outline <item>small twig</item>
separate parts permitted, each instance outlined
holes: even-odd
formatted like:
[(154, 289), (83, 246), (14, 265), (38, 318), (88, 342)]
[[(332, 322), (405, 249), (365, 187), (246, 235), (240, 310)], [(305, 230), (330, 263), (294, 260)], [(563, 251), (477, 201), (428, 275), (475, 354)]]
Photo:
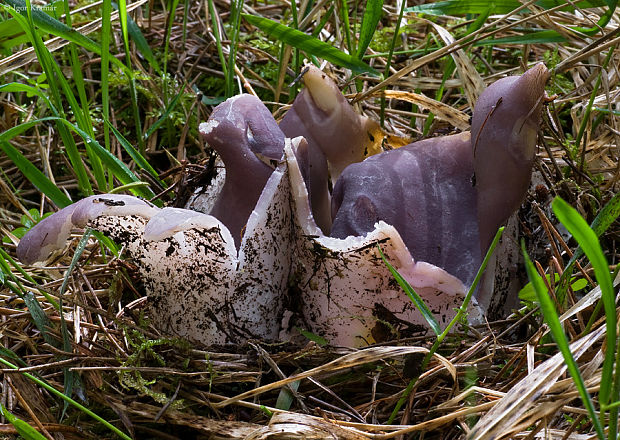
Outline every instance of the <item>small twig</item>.
[(8, 383), (18, 400), (20, 404), (26, 411), (32, 419), (36, 425), (46, 437), (50, 440), (55, 440), (54, 438), (47, 430), (43, 425), (30, 406), (23, 397), (18, 389), (14, 385), (10, 379)]
[[(259, 355), (272, 369), (281, 379), (286, 379), (287, 377), (281, 370), (277, 364), (273, 360), (269, 354), (259, 345), (251, 342), (248, 344), (255, 349)], [(286, 383), (285, 387), (296, 399), (304, 412), (309, 413), (309, 410), (305, 404), (301, 395), (292, 387), (290, 383)]]
[(182, 382), (179, 380), (175, 391), (168, 401), (165, 404), (157, 414), (154, 419), (154, 422), (158, 422), (161, 417), (175, 400), (179, 392), (181, 385)]

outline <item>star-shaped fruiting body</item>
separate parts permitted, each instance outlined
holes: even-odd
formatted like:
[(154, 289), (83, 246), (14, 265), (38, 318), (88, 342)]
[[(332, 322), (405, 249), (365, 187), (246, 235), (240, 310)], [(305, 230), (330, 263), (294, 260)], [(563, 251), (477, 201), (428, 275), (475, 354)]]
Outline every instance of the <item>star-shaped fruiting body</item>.
[[(62, 247), (73, 228), (88, 226), (101, 230), (125, 245), (127, 256), (135, 261), (145, 282), (153, 322), (166, 332), (205, 344), (236, 343), (253, 338), (274, 339), (290, 337), (295, 325), (325, 336), (331, 343), (352, 346), (428, 329), (428, 324), (394, 280), (379, 254), (379, 245), (389, 261), (418, 292), (442, 325), (451, 320), (463, 299), (480, 262), (487, 238), (518, 206), (524, 194), (523, 182), (529, 181), (544, 90), (549, 75), (545, 67), (539, 64), (522, 76), (499, 81), (484, 91), (474, 112), (474, 132), (428, 139), (363, 160), (365, 119), (355, 114), (334, 84), (315, 83), (325, 80), (312, 69), (305, 98), (300, 97), (279, 127), (259, 100), (245, 95), (233, 98), (218, 106), (200, 130), (209, 144), (218, 151), (226, 168), (205, 191), (209, 215), (185, 209), (159, 208), (130, 196), (108, 195), (92, 196), (62, 210), (36, 225), (21, 241), (17, 254), (26, 264), (47, 258), (54, 249)], [(360, 150), (334, 153), (323, 134), (347, 130), (357, 126), (350, 137)], [(333, 222), (325, 201), (329, 199), (325, 159), (332, 178), (338, 174), (332, 201)], [(468, 309), (470, 322), (480, 320), (484, 312), (474, 300)], [(492, 222), (479, 210), (492, 211), (498, 206)], [(295, 137), (295, 130), (306, 131), (306, 137)], [(504, 170), (487, 172), (485, 166)]]

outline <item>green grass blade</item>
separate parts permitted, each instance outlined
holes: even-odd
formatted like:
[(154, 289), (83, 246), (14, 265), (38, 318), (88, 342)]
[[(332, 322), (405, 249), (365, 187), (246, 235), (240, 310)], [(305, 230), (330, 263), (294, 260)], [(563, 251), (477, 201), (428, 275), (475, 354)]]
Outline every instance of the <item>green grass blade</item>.
[(96, 237), (98, 241), (106, 247), (115, 257), (120, 257), (120, 247), (116, 243), (99, 231), (93, 230), (92, 235)]
[[(588, 258), (594, 269), (595, 275), (601, 289), (601, 294), (606, 316), (606, 350), (601, 379), (601, 388), (599, 394), (599, 400), (603, 406), (610, 403), (612, 378), (616, 347), (616, 311), (614, 290), (609, 268), (597, 236), (584, 219), (566, 202), (557, 196), (553, 201), (552, 206), (554, 213), (579, 244)], [(604, 417), (604, 411), (601, 411), (601, 421)]]
[[(38, 285), (35, 279), (22, 268), (5, 250), (0, 247), (0, 257), (3, 257), (0, 260), (0, 264), (4, 270), (10, 270), (6, 264), (9, 264), (15, 268), (23, 277), (34, 285)], [(60, 311), (60, 306), (52, 296), (48, 294), (45, 290), (38, 288), (39, 291), (54, 308), (58, 311)], [(6, 273), (17, 283), (23, 292), (24, 290), (19, 281), (10, 271)], [(1, 260), (4, 259), (4, 262)]]
[[(402, 21), (406, 3), (407, 2), (403, 1), (400, 8), (399, 13), (394, 32), (391, 42), (389, 51), (387, 55), (385, 70), (386, 74), (389, 74), (396, 44), (400, 30), (400, 26)], [(381, 127), (385, 127), (385, 114), (386, 100), (384, 95), (382, 93), (380, 101), (380, 123)]]
[(294, 327), (295, 330), (299, 332), (299, 333), (310, 341), (314, 342), (321, 347), (328, 345), (328, 340), (321, 336), (315, 334), (311, 332), (298, 327)]
[(54, 347), (58, 347), (57, 341), (49, 334), (49, 329), (52, 327), (49, 319), (42, 308), (39, 302), (32, 291), (27, 291), (21, 296), (33, 320), (35, 325), (47, 343)]
[[(8, 143), (9, 139), (41, 122), (48, 121), (57, 121), (81, 136), (85, 142), (122, 184), (127, 184), (140, 181), (122, 161), (103, 147), (85, 131), (64, 119), (56, 117), (46, 117), (36, 120), (32, 120), (10, 129), (0, 134), (0, 147), (24, 174), (39, 190), (50, 198), (57, 206), (62, 207), (68, 206), (71, 202), (63, 192), (58, 189), (51, 181), (16, 149)], [(134, 188), (134, 194), (150, 199), (156, 195), (150, 189), (141, 187)]]
[[(85, 143), (91, 147), (95, 153), (121, 183), (126, 185), (127, 184), (140, 181), (135, 175), (123, 162), (110, 152), (100, 145), (98, 141), (91, 137), (85, 132), (79, 128), (65, 120), (61, 119), (60, 121), (67, 125), (71, 129), (80, 135), (84, 139)], [(154, 197), (155, 195), (150, 189), (142, 187), (135, 187), (132, 192), (136, 195), (149, 199)]]
[[(20, 46), (28, 42), (28, 38), (24, 33), (20, 33), (18, 37), (8, 39), (0, 37), (0, 50), (4, 52), (11, 52), (14, 47)], [(14, 18), (9, 20), (15, 22)], [(2, 22), (1, 24), (6, 22)], [(1, 5), (0, 8), (1, 10)]]
[(331, 6), (328, 10), (323, 16), (320, 21), (317, 25), (313, 30), (311, 35), (316, 38), (321, 32), (324, 28), (327, 23), (331, 18), (334, 12), (335, 8), (335, 3), (332, 2)]
[(241, 12), (245, 1), (241, 0), (231, 0), (231, 13), (229, 23), (230, 27), (229, 38), (230, 41), (228, 63), (226, 83), (227, 97), (235, 95), (234, 79), (236, 60), (238, 38), (239, 40)]
[(170, 114), (175, 108), (184, 92), (182, 88), (177, 95), (170, 101), (166, 109), (162, 115), (147, 131), (144, 136), (144, 140), (147, 140), (161, 125), (161, 124), (167, 120)]
[(467, 311), (468, 306), (487, 266), (489, 261), (493, 254), (497, 246), (505, 228), (503, 225), (497, 231), (492, 242), (487, 251), (483, 260), (462, 304), (453, 320), (450, 322), (440, 337), (439, 341), (443, 340), (450, 330), (452, 326), (454, 326)]
[(298, 389), (301, 381), (294, 381), (283, 387), (282, 388), (279, 393), (276, 401), (275, 408), (287, 411), (290, 410), (292, 405), (295, 400), (294, 394), (290, 391), (291, 389), (296, 393)]
[(612, 114), (618, 116), (620, 116), (620, 111), (614, 110), (610, 110), (606, 108), (594, 107), (592, 107), (592, 110), (596, 110), (595, 111), (607, 114)]
[(0, 85), (0, 91), (9, 93), (22, 92), (29, 93), (35, 95), (41, 99), (45, 101), (45, 103), (50, 109), (54, 116), (60, 116), (58, 112), (45, 93), (41, 89), (25, 84), (14, 82), (2, 85)]
[(598, 21), (597, 26), (590, 28), (585, 28), (584, 30), (587, 35), (593, 35), (597, 33), (606, 26), (614, 15), (615, 14), (615, 10), (617, 6), (618, 0), (604, 0), (608, 7), (608, 9)]
[[(86, 87), (82, 71), (82, 66), (79, 59), (75, 43), (70, 43), (68, 47), (70, 64), (73, 75), (73, 82), (78, 93), (79, 103), (73, 95), (72, 89), (60, 71), (60, 69), (56, 63), (52, 64), (55, 68), (65, 94), (71, 104), (72, 110), (78, 122), (83, 130), (94, 136), (94, 132), (93, 123), (90, 114), (89, 102), (86, 93)], [(97, 184), (99, 189), (105, 191), (106, 187), (105, 176), (105, 171), (98, 159), (87, 150), (91, 163)], [(68, 0), (64, 0), (65, 15), (68, 27), (72, 27), (71, 12)], [(48, 53), (50, 58), (53, 57), (45, 45), (41, 50)]]
[[(60, 92), (61, 89), (67, 101), (78, 125), (83, 129), (92, 133), (92, 124), (89, 120), (89, 116), (84, 115), (89, 113), (87, 102), (85, 111), (79, 104), (65, 75), (34, 27), (35, 23), (31, 20), (32, 16), (30, 14), (28, 17), (31, 28), (32, 42), (39, 60), (44, 68), (50, 86), (55, 92), (55, 98), (57, 107), (61, 109), (63, 104)], [(75, 170), (80, 188), (87, 194), (93, 194), (91, 183), (79, 153), (72, 137), (67, 134), (65, 129), (65, 134), (62, 140), (72, 139), (65, 146), (70, 159)], [(97, 185), (103, 189), (105, 184), (104, 173), (103, 169), (99, 161), (87, 147), (87, 154), (90, 160), (92, 169)], [(75, 56), (75, 63), (80, 64)], [(30, 0), (27, 0), (27, 5), (30, 5)], [(77, 76), (81, 76), (81, 71)], [(85, 93), (84, 100), (86, 101)]]
[[(612, 198), (599, 212), (590, 226), (598, 238), (603, 232), (605, 232), (617, 220), (620, 215), (620, 193), (616, 193)], [(583, 254), (582, 246), (579, 246), (572, 257), (567, 264), (563, 276), (568, 276), (569, 270), (574, 264)]]
[(72, 260), (64, 274), (63, 281), (60, 288), (59, 295), (61, 299), (66, 291), (71, 275), (77, 264), (87, 244), (92, 232), (90, 228), (87, 228), (81, 238), (72, 257)]
[(549, 327), (552, 335), (557, 345), (563, 356), (568, 369), (572, 377), (583, 403), (587, 410), (598, 436), (601, 440), (605, 438), (602, 426), (598, 418), (593, 404), (580, 373), (576, 362), (570, 350), (568, 341), (565, 335), (554, 305), (549, 295), (545, 285), (541, 278), (537, 272), (525, 249), (525, 245), (522, 241), (522, 251), (525, 261), (526, 270), (530, 281), (533, 285), (537, 295), (545, 321)]
[[(300, 72), (301, 68), (300, 51), (297, 47), (293, 52), (293, 68), (294, 72)], [(291, 4), (291, 9), (293, 21), (293, 28), (299, 31), (299, 23), (297, 7), (295, 0)], [(298, 89), (300, 86), (299, 82), (294, 82), (292, 87), (290, 89), (290, 93), (289, 97), (290, 101), (294, 100), (296, 96)]]
[[(11, 271), (7, 259), (3, 257), (4, 258), (0, 258), (0, 266), (3, 272), (11, 278), (14, 285), (13, 291), (23, 300), (34, 323), (46, 342), (51, 345), (57, 347), (56, 340), (50, 336), (48, 331), (51, 326), (49, 319), (34, 295), (31, 291), (25, 289), (15, 275)], [(1, 254), (6, 254), (3, 250)]]
[(367, 73), (377, 76), (380, 74), (376, 70), (355, 57), (345, 53), (316, 38), (271, 20), (261, 17), (244, 14), (243, 17), (251, 24), (257, 27), (272, 37), (292, 46), (300, 49), (307, 53), (324, 59), (336, 65), (349, 69), (356, 74)]
[(135, 162), (138, 166), (146, 171), (161, 185), (165, 188), (167, 186), (164, 182), (159, 179), (159, 175), (155, 170), (143, 156), (131, 144), (110, 122), (106, 120), (105, 122), (107, 126), (111, 129), (116, 138), (124, 149)]
[(616, 193), (612, 198), (599, 212), (593, 221), (591, 227), (597, 236), (598, 237), (604, 232), (617, 220), (620, 215), (620, 193)]
[[(136, 46), (138, 50), (156, 72), (161, 75), (161, 69), (148, 43), (136, 22), (127, 14), (127, 29), (129, 36)], [(115, 9), (119, 9), (116, 2), (110, 2)]]
[[(101, 56), (101, 48), (93, 41), (76, 30), (72, 29), (63, 23), (48, 15), (38, 8), (31, 11), (34, 24), (41, 29), (46, 32), (65, 39), (79, 45), (84, 48)], [(8, 11), (22, 11), (17, 14), (23, 17), (27, 17), (26, 4), (23, 0), (4, 0), (11, 7)], [(126, 72), (126, 67), (120, 61), (111, 56), (111, 61)]]
[(420, 312), (429, 325), (429, 326), (438, 337), (442, 332), (441, 328), (430, 310), (426, 305), (423, 300), (412, 287), (399, 273), (387, 260), (379, 245), (377, 245), (381, 257), (395, 279)]
[(124, 47), (125, 52), (126, 66), (131, 73), (128, 75), (132, 110), (139, 147), (139, 151), (143, 154), (145, 153), (140, 114), (139, 112), (137, 92), (136, 90), (134, 73), (131, 70), (131, 57), (128, 32), (128, 24), (127, 26), (128, 17), (126, 5), (126, 0), (119, 0), (119, 14)]
[[(101, 56), (101, 93), (102, 113), (104, 120), (109, 120), (110, 109), (109, 90), (109, 65), (110, 55), (108, 50), (104, 49), (110, 47), (111, 33), (111, 22), (110, 17), (112, 10), (112, 4), (111, 0), (103, 0), (102, 5), (102, 17), (101, 40), (102, 55)], [(104, 124), (104, 144), (107, 150), (111, 150), (109, 131), (109, 127)], [(108, 184), (108, 188), (113, 185)]]
[(0, 140), (0, 148), (24, 175), (37, 189), (51, 200), (54, 204), (60, 208), (66, 207), (72, 203), (68, 197), (19, 151), (8, 142), (4, 140)]
[(356, 55), (359, 60), (361, 60), (371, 42), (382, 15), (383, 0), (367, 0), (366, 6), (362, 20), (360, 35)]
[(115, 187), (108, 192), (111, 194), (123, 193), (126, 191), (130, 191), (138, 187), (148, 187), (149, 183), (148, 182), (144, 182), (138, 181), (140, 182), (136, 182), (128, 183), (128, 184)]
[(8, 51), (14, 47), (24, 43), (28, 41), (27, 37), (22, 30), (22, 29), (14, 18), (10, 18), (0, 22), (0, 49)]
[[(455, 316), (446, 327), (438, 336), (427, 354), (422, 361), (421, 372), (425, 370), (433, 356), (451, 329), (467, 312), (468, 306), (479, 282), (498, 243), (504, 231), (504, 227), (500, 227), (497, 232), (486, 254), (473, 282)], [(386, 424), (392, 424), (400, 410), (407, 400), (419, 376), (412, 379), (397, 402)]]
[(582, 120), (577, 135), (574, 142), (576, 147), (580, 147), (583, 136), (590, 121), (590, 115), (595, 100), (602, 82), (602, 75), (606, 70), (613, 54), (614, 54), (616, 45), (609, 49), (609, 51), (598, 73), (596, 81), (591, 92), (590, 97), (582, 115), (581, 114)]
[[(78, 263), (80, 258), (88, 243), (92, 230), (87, 228), (81, 238), (77, 246), (67, 270), (65, 272), (59, 293), (60, 303), (62, 308), (63, 298), (70, 280), (73, 272)], [(64, 394), (71, 399), (74, 385), (79, 384), (79, 378), (74, 371), (64, 368)], [(61, 330), (61, 334), (63, 342), (63, 350), (68, 353), (72, 352), (71, 336), (68, 330), (65, 318), (65, 313), (60, 313)], [(60, 418), (63, 419), (69, 406), (69, 402), (65, 400), (63, 409)]]
[(214, 4), (214, 0), (207, 0), (208, 8), (211, 19), (211, 26), (215, 37), (217, 50), (221, 66), (222, 71), (224, 78), (228, 77), (227, 73), (227, 69), (226, 60), (224, 56), (220, 34), (221, 30), (217, 18)]
[[(47, 390), (52, 394), (68, 402), (73, 406), (105, 426), (121, 438), (125, 440), (133, 440), (129, 436), (87, 408), (70, 398), (69, 398), (44, 381), (29, 373), (23, 372), (21, 374)], [(16, 369), (18, 367), (4, 359), (0, 358), (0, 363), (12, 369)]]
[[(73, 75), (73, 80), (80, 99), (81, 109), (81, 115), (84, 121), (84, 128), (88, 130), (91, 135), (94, 135), (93, 125), (90, 116), (89, 105), (86, 93), (86, 88), (80, 62), (78, 56), (75, 43), (70, 43), (68, 46), (70, 63)], [(68, 27), (72, 27), (71, 11), (70, 9), (68, 0), (64, 0), (65, 14)]]
[[(552, 30), (545, 30), (543, 31), (537, 31), (526, 35), (520, 36), (507, 37), (496, 39), (487, 39), (476, 42), (473, 46), (480, 46), (500, 44), (535, 44), (556, 43), (565, 42), (566, 38), (557, 32)], [(607, 25), (614, 13), (617, 5), (617, 0), (609, 1), (609, 8), (603, 16), (599, 20), (596, 26), (590, 28), (576, 27), (569, 27), (573, 32), (582, 34), (585, 36), (593, 36), (599, 33)]]
[[(49, 56), (51, 60), (50, 63), (54, 68), (56, 76), (59, 80), (61, 87), (75, 117), (78, 125), (81, 129), (91, 134), (93, 133), (92, 125), (88, 120), (73, 93), (69, 84), (57, 63), (53, 60), (51, 55), (45, 46), (42, 46), (42, 50), (45, 52), (45, 56)], [(91, 152), (87, 144), (86, 150), (98, 189), (105, 190), (106, 186), (104, 169), (97, 157)], [(92, 193), (90, 182), (87, 174), (80, 171), (78, 175), (82, 181), (82, 186), (89, 187), (88, 194)], [(72, 157), (74, 158), (72, 164), (81, 168), (85, 167), (80, 158), (79, 162), (76, 157), (77, 153), (77, 146), (72, 146), (70, 150), (75, 150)], [(70, 149), (66, 145), (68, 153)]]
[(28, 365), (22, 360), (19, 357), (16, 353), (9, 349), (4, 347), (0, 347), (0, 356), (11, 359), (11, 360), (15, 362), (21, 367), (27, 367)]
[[(480, 14), (491, 7), (491, 14), (507, 14), (523, 4), (517, 0), (495, 0), (491, 2), (487, 0), (450, 0), (420, 5), (407, 8), (407, 12), (414, 13), (422, 13), (430, 15), (442, 16), (447, 15), (457, 15)], [(561, 11), (574, 11), (576, 7), (583, 8), (600, 7), (606, 4), (604, 0), (586, 0), (574, 2), (560, 2), (556, 0), (540, 0), (534, 4), (544, 9), (549, 9), (561, 3), (567, 4)], [(525, 13), (529, 10), (525, 9), (520, 13)]]
[[(30, 40), (36, 53), (42, 68), (47, 77), (49, 85), (49, 90), (56, 108), (60, 114), (57, 116), (64, 116), (63, 110), (63, 102), (57, 82), (56, 74), (60, 72), (60, 78), (66, 82), (65, 78), (48, 51), (35, 28), (30, 7), (30, 1), (28, 1), (28, 7), (25, 12), (27, 13), (26, 18), (12, 9), (7, 9), (20, 25)], [(59, 125), (58, 130), (60, 134), (68, 156), (77, 178), (80, 191), (87, 195), (93, 194), (91, 183), (74, 140), (65, 126)], [(71, 104), (73, 108), (77, 107), (76, 120), (80, 117), (81, 111), (76, 102)]]
[(128, 32), (130, 37), (135, 44), (137, 49), (147, 61), (154, 71), (161, 75), (161, 69), (147, 41), (136, 22), (130, 17), (127, 17)]
[(187, 19), (189, 12), (189, 0), (184, 0), (184, 4), (183, 25), (183, 36), (182, 41), (184, 45), (186, 44), (187, 36)]
[(26, 422), (18, 418), (11, 413), (0, 403), (0, 414), (4, 417), (13, 425), (20, 436), (27, 440), (47, 440), (46, 437), (41, 434), (33, 427)]
[[(75, 43), (89, 50), (94, 51), (94, 49), (98, 49), (94, 41), (86, 37), (79, 32), (66, 25), (60, 21), (48, 15), (39, 8), (36, 8), (31, 11), (34, 23), (43, 30), (56, 36), (58, 36)], [(5, 2), (24, 17), (27, 17), (27, 2), (20, 0), (5, 0)]]
[(538, 31), (523, 35), (493, 39), (485, 39), (474, 43), (474, 46), (478, 46), (497, 45), (501, 44), (505, 45), (530, 44), (543, 44), (565, 42), (566, 38), (561, 35), (557, 32), (552, 30), (546, 30), (542, 31)]
[(342, 32), (344, 33), (348, 50), (351, 55), (355, 52), (353, 43), (353, 39), (351, 37), (351, 27), (349, 22), (348, 9), (348, 0), (340, 0), (340, 10), (342, 22)]

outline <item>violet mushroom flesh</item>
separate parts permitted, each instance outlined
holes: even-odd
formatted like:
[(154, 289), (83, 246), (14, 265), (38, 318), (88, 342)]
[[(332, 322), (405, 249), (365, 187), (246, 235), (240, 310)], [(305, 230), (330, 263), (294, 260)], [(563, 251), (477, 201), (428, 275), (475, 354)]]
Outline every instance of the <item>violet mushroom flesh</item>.
[(312, 65), (308, 65), (302, 77), (305, 87), (296, 98), (293, 105), (280, 122), (280, 127), (287, 137), (292, 138), (299, 136), (303, 136), (311, 147), (316, 146), (322, 151), (328, 161), (331, 180), (335, 182), (344, 169), (352, 163), (360, 162), (364, 159), (366, 151), (370, 148), (374, 142), (373, 134), (378, 128), (377, 123), (355, 112), (353, 108), (346, 100), (334, 82), (323, 72)]
[(121, 195), (114, 195), (100, 196), (94, 195), (81, 200), (40, 221), (21, 239), (17, 247), (17, 257), (26, 264), (32, 264), (38, 261), (42, 261), (50, 257), (54, 251), (62, 249), (69, 238), (73, 229), (86, 226), (87, 218), (94, 218), (100, 216), (137, 216), (149, 218), (158, 210), (150, 204), (131, 196)]
[(254, 208), (266, 183), (278, 162), (282, 159), (285, 137), (268, 109), (255, 96), (244, 94), (229, 99), (215, 108), (208, 121), (200, 125), (200, 133), (208, 144), (217, 151), (226, 168), (225, 182), (209, 214), (217, 218), (226, 225), (234, 238), (236, 245), (240, 245), (243, 230), (250, 214)]
[(518, 207), (525, 194), (530, 180), (545, 84), (550, 76), (544, 64), (538, 64), (519, 77), (511, 77), (495, 82), (484, 91), (475, 107), (473, 132), (424, 140), (371, 157), (346, 169), (334, 188), (332, 207), (334, 218), (331, 235), (340, 238), (363, 235), (373, 230), (375, 223), (381, 220), (396, 227), (414, 259), (444, 268), (467, 285), (471, 284), (481, 262), (481, 258), (498, 228)]
[(530, 184), (532, 167), (535, 156), (537, 137), (543, 104), (546, 98), (544, 89), (551, 72), (540, 62), (520, 76), (510, 76), (497, 81), (482, 93), (476, 104), (471, 127), (476, 190), (478, 201), (478, 219), (482, 249), (486, 250), (497, 230), (520, 205)]
[(442, 268), (459, 279), (466, 285), (470, 285), (481, 261), (480, 254), (476, 210), (476, 195), (472, 185), (473, 168), (469, 132), (454, 135), (428, 139), (370, 157), (363, 162), (349, 166), (335, 185), (332, 201), (334, 221), (330, 235), (334, 237), (361, 236), (373, 230), (375, 224), (381, 220), (395, 227), (416, 260), (428, 262)]

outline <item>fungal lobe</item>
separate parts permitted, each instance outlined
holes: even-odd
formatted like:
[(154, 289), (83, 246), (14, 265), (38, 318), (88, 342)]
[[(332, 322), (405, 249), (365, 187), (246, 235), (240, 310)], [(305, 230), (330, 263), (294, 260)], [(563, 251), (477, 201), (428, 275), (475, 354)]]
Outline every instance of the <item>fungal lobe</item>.
[(372, 138), (369, 133), (375, 132), (378, 126), (375, 122), (355, 112), (353, 108), (346, 100), (334, 82), (328, 78), (326, 74), (310, 64), (303, 78), (305, 87), (296, 98), (291, 109), (287, 112), (281, 121), (280, 126), (287, 137), (303, 136), (310, 146), (318, 146), (327, 159), (332, 182), (334, 182), (349, 164), (362, 161), (366, 150), (372, 147)]
[(266, 183), (278, 163), (282, 159), (285, 137), (268, 109), (255, 96), (244, 94), (229, 99), (216, 107), (207, 122), (200, 124), (199, 130), (204, 139), (220, 156), (226, 167), (226, 175), (224, 185), (212, 208), (210, 213), (227, 226), (238, 248), (241, 242), (242, 232), (252, 211), (255, 206)]
[(64, 208), (36, 224), (20, 241), (17, 247), (17, 256), (22, 262), (29, 264), (47, 259), (55, 250), (62, 249), (69, 238), (73, 228), (86, 226), (89, 221), (100, 215), (139, 216), (147, 218), (154, 214), (155, 208), (150, 204), (131, 196), (123, 195), (96, 195), (90, 196)]
[(368, 158), (359, 164), (353, 164), (347, 167), (335, 186), (332, 201), (333, 222), (331, 236), (341, 238), (364, 235), (374, 229), (375, 222), (381, 220), (395, 227), (415, 260), (428, 262), (444, 269), (461, 280), (466, 285), (470, 284), (481, 260), (479, 247), (471, 243), (479, 243), (476, 210), (476, 194), (471, 181), (473, 169), (469, 132), (455, 135), (426, 139), (395, 150), (391, 150)]
[(328, 234), (331, 227), (331, 219), (330, 198), (328, 186), (328, 174), (327, 163), (321, 150), (314, 144), (309, 144), (305, 138), (301, 137), (294, 153), (296, 157), (308, 196), (311, 207), (312, 214), (317, 225), (323, 234)]
[(381, 220), (395, 227), (415, 260), (427, 262), (442, 268), (468, 285), (472, 283), (484, 254), (497, 230), (519, 206), (529, 185), (545, 85), (550, 73), (543, 64), (538, 64), (520, 76), (505, 78), (494, 83), (483, 92), (474, 110), (472, 131), (455, 135), (431, 138), (373, 156), (346, 168), (334, 187), (332, 202), (333, 221), (331, 235), (340, 238), (363, 235), (373, 230), (375, 222)]
[[(358, 198), (354, 207), (362, 221), (373, 225), (369, 232), (344, 238), (327, 237), (319, 233), (311, 215), (307, 191), (297, 183), (304, 181), (294, 152), (300, 137), (286, 144), (285, 149), (293, 199), (294, 257), (291, 261), (291, 276), (301, 288), (301, 325), (326, 338), (333, 344), (348, 346), (361, 346), (375, 342), (375, 338), (386, 333), (380, 321), (382, 316), (390, 316), (394, 318), (389, 327), (387, 339), (427, 330), (428, 326), (414, 304), (396, 285), (378, 250), (378, 244), (387, 259), (416, 290), (443, 326), (454, 316), (454, 310), (460, 305), (465, 294), (465, 287), (461, 281), (443, 269), (423, 261), (414, 261), (403, 242), (402, 235), (395, 227), (383, 221), (373, 222), (377, 213), (370, 196)], [(468, 307), (469, 319), (473, 322), (481, 320), (481, 311), (473, 300)]]
[(520, 76), (506, 77), (495, 82), (482, 93), (475, 106), (472, 122), (472, 142), (475, 176), (478, 199), (478, 216), (480, 231), (481, 247), (486, 250), (497, 230), (520, 205), (530, 184), (532, 166), (534, 161), (537, 136), (545, 94), (544, 88), (550, 76), (550, 71), (540, 62)]

